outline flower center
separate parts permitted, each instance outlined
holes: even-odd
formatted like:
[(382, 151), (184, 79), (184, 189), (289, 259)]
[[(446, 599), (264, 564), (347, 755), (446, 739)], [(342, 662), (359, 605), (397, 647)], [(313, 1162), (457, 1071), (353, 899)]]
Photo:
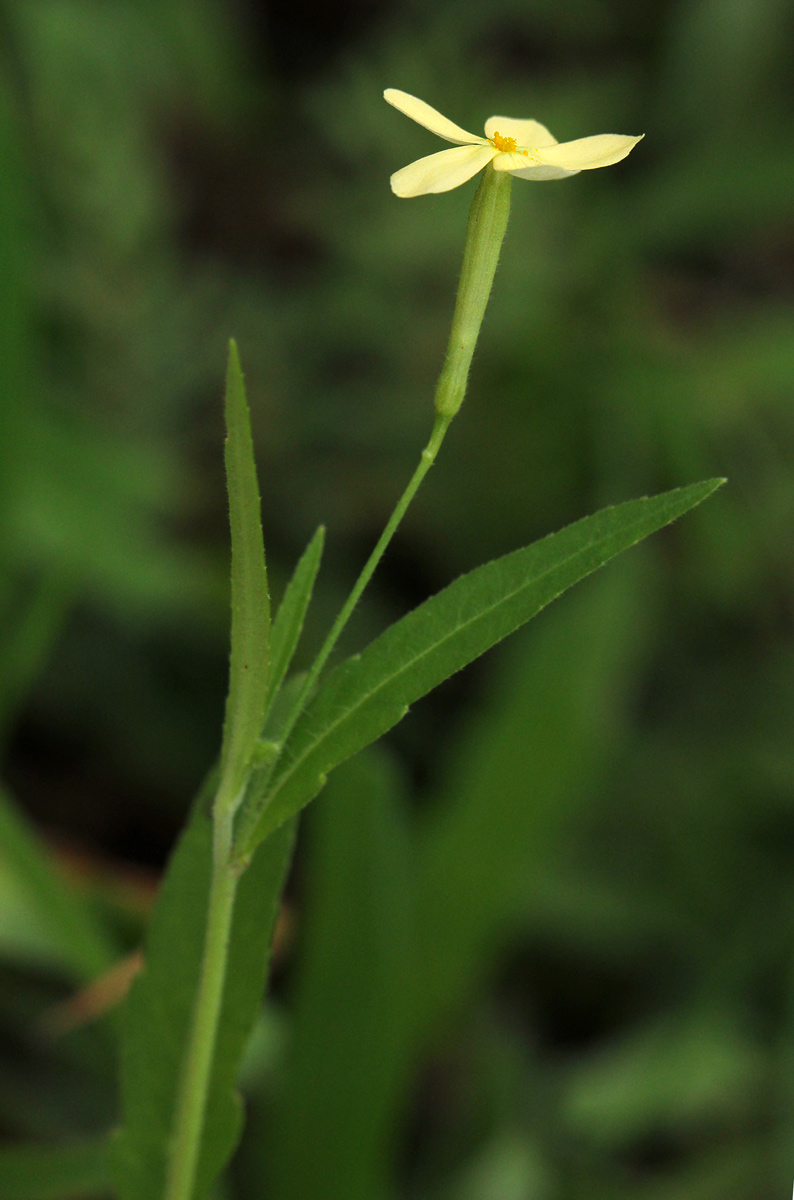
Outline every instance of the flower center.
[(524, 149), (519, 152), (515, 138), (500, 135), (496, 129), (490, 140), (496, 150), (502, 153), (515, 153), (520, 152), (528, 157), (528, 150)]
[(493, 145), (499, 152), (506, 153), (514, 153), (517, 149), (517, 144), (515, 139), (511, 137), (501, 136), (497, 130), (495, 130), (491, 139)]

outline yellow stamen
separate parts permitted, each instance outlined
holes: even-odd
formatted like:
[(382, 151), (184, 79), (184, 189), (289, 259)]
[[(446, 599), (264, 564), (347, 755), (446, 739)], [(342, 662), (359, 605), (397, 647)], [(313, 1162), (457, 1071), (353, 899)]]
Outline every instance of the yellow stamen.
[(517, 150), (517, 144), (515, 139), (511, 137), (503, 137), (495, 129), (491, 142), (498, 151), (504, 153), (515, 153)]

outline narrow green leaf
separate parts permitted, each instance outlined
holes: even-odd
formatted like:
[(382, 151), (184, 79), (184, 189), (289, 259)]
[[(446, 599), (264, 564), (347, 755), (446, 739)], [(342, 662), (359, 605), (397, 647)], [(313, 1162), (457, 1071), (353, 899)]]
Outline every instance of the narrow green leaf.
[(268, 1194), (273, 1200), (370, 1200), (387, 1194), (391, 1170), (391, 1134), (407, 1077), (403, 1047), (414, 991), (412, 855), (403, 782), (387, 754), (371, 750), (342, 767), (311, 816), (307, 878), (310, 886), (304, 911), (289, 1054), (270, 1120), (267, 1140)]
[(110, 1186), (109, 1145), (108, 1138), (60, 1146), (25, 1146), (0, 1149), (0, 1195), (5, 1200), (73, 1200), (108, 1194)]
[(220, 808), (233, 806), (244, 783), (250, 758), (263, 724), (270, 663), (270, 607), (261, 518), (260, 501), (249, 413), (236, 343), (230, 342), (225, 410), (227, 434), (225, 456), (231, 532), (231, 645), (229, 685), (222, 746), (219, 803)]
[[(162, 1200), (178, 1084), (200, 972), (212, 860), (212, 826), (206, 810), (213, 783), (209, 784), (173, 856), (157, 904), (146, 948), (145, 966), (132, 988), (126, 1004), (122, 1050), (122, 1087), (123, 1125), (113, 1158), (119, 1200)], [(196, 1200), (203, 1198), (233, 1151), (240, 1133), (241, 1113), (234, 1086), (242, 1056), (262, 1002), (273, 925), (294, 839), (294, 823), (288, 824), (261, 847), (241, 881), (236, 902), (226, 982), (195, 1194)]]
[(249, 842), (251, 847), (308, 803), (321, 790), (328, 772), (387, 731), (406, 714), (409, 705), (525, 623), (560, 594), (625, 549), (685, 513), (710, 495), (723, 481), (711, 480), (603, 510), (533, 544), (471, 571), (386, 630), (359, 656), (352, 657), (331, 673), (296, 725), (272, 778), (267, 805)]
[(322, 556), (325, 532), (324, 527), (320, 526), (315, 533), (295, 569), (273, 623), (271, 642), (271, 665), (267, 696), (268, 705), (279, 690), (289, 668), (300, 637)]
[(46, 849), (7, 793), (0, 788), (0, 853), (26, 895), (30, 904), (56, 947), (65, 968), (76, 982), (87, 982), (111, 967), (118, 957), (118, 950), (89, 907), (61, 875)]

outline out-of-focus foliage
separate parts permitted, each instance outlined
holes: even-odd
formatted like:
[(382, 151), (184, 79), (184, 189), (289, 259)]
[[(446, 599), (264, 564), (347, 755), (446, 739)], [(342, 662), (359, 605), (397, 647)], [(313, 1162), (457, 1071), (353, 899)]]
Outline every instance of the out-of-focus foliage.
[[(386, 85), (416, 93), (472, 130), (494, 111), (539, 118), (562, 140), (609, 128), (647, 135), (629, 161), (607, 172), (514, 189), (513, 214), (465, 405), (431, 477), (347, 638), (355, 646), (458, 572), (610, 502), (721, 473), (731, 481), (720, 497), (536, 623), (526, 634), (411, 714), (377, 762), (353, 765), (318, 804), (290, 894), (299, 933), (280, 955), (275, 992), (244, 1067), (250, 1126), (228, 1184), (231, 1197), (410, 1196), (443, 1200), (615, 1199), (738, 1200), (787, 1194), (794, 1174), (794, 301), (793, 7), (785, 0), (594, 0), (267, 7), (242, 0), (3, 0), (0, 11), (0, 695), (5, 780), (52, 835), (82, 842), (80, 912), (120, 956), (139, 944), (147, 892), (97, 853), (157, 864), (219, 742), (228, 634), (220, 395), (227, 335), (239, 338), (257, 434), (269, 566), (275, 595), (319, 520), (328, 524), (328, 548), (307, 633), (311, 650), (392, 504), (425, 438), (452, 305), (471, 188), (407, 203), (389, 194), (388, 173), (438, 146), (381, 101)], [(54, 1037), (53, 1009), (78, 978), (46, 913), (7, 852), (0, 865), (0, 1126), (10, 1141), (102, 1134), (115, 1120), (113, 1018)]]

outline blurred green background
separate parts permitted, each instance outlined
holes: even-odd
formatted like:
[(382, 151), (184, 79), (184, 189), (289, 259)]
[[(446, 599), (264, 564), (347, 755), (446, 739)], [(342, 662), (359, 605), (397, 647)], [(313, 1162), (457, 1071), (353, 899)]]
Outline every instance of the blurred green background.
[[(46, 836), (121, 954), (139, 945), (154, 883), (198, 784), (217, 751), (227, 660), (228, 555), (220, 399), (227, 337), (238, 338), (249, 384), (274, 597), (318, 522), (328, 524), (328, 552), (302, 652), (306, 660), (346, 592), (426, 441), (474, 183), (446, 195), (401, 202), (389, 193), (388, 174), (441, 143), (382, 102), (384, 86), (414, 92), (475, 133), (492, 112), (539, 118), (562, 140), (607, 131), (648, 135), (626, 163), (564, 182), (514, 185), (511, 222), (464, 409), (345, 641), (349, 651), (460, 572), (606, 504), (717, 474), (731, 481), (716, 499), (604, 572), (414, 710), (383, 747), (338, 775), (304, 821), (270, 998), (245, 1068), (249, 1131), (220, 1194), (226, 1200), (578, 1200), (760, 1200), (789, 1194), (794, 1166), (794, 9), (788, 0), (435, 0), (273, 0), (1, 0), (0, 35), (0, 727), (7, 798)], [(57, 1140), (108, 1129), (115, 1120), (113, 1018), (55, 1036), (52, 1017), (79, 981), (0, 843), (0, 1131), (6, 1142)]]

